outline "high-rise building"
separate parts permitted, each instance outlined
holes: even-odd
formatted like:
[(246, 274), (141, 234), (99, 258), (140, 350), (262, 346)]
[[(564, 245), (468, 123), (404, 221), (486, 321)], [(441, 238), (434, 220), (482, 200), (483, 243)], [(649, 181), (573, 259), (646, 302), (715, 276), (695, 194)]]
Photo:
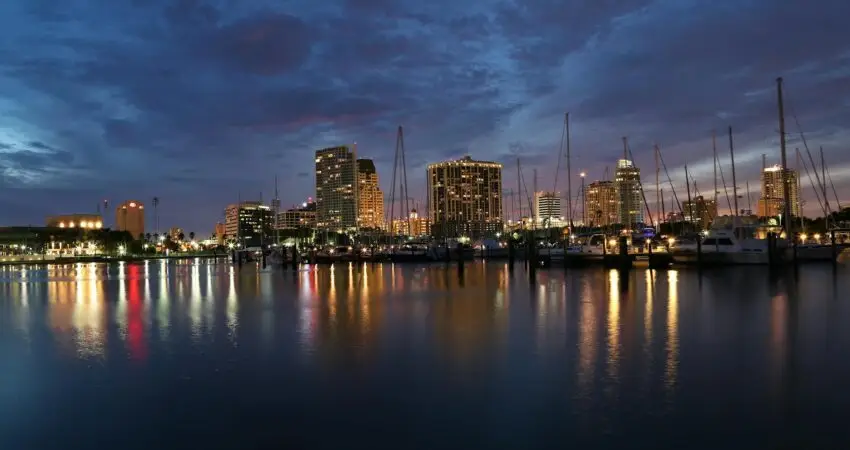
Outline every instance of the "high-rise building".
[(635, 166), (631, 160), (625, 159), (618, 160), (615, 176), (615, 186), (617, 190), (618, 198), (618, 215), (617, 222), (629, 227), (639, 223), (643, 223), (643, 206), (641, 193), (640, 176), (640, 169)]
[(686, 221), (698, 224), (704, 229), (708, 229), (716, 216), (717, 218), (717, 204), (715, 199), (706, 199), (702, 196), (698, 196), (689, 201), (685, 201), (682, 206), (684, 219)]
[(371, 159), (357, 159), (358, 175), (357, 182), (358, 190), (357, 196), (358, 202), (358, 224), (359, 228), (384, 229), (384, 201), (383, 194), (379, 185), (379, 180), (374, 163)]
[(244, 201), (239, 204), (230, 204), (225, 211), (225, 232), (227, 240), (231, 240), (244, 247), (257, 247), (272, 242), (274, 234), (273, 228), (274, 218), (270, 207), (258, 201)]
[(357, 224), (357, 174), (356, 151), (346, 146), (340, 146), (317, 150), (315, 159), (316, 169), (316, 189), (317, 227), (336, 230), (339, 229), (346, 230), (355, 228)]
[(127, 231), (134, 239), (138, 239), (145, 234), (145, 211), (144, 206), (140, 201), (130, 200), (119, 205), (115, 211), (116, 217), (115, 222), (117, 231)]
[(406, 218), (397, 218), (392, 221), (392, 231), (395, 235), (418, 236), (430, 235), (430, 220), (426, 217), (422, 217), (418, 214), (416, 209), (412, 209), (408, 217)]
[(301, 203), (301, 207), (294, 207), (279, 213), (278, 218), (278, 225), (279, 229), (288, 229), (311, 228), (316, 227), (316, 203), (311, 201)]
[(433, 234), (437, 236), (452, 237), (476, 237), (493, 235), (502, 231), (503, 226), (502, 209), (502, 164), (493, 162), (475, 161), (468, 156), (459, 160), (442, 162), (428, 165), (428, 201)]
[[(767, 167), (763, 170), (761, 178), (761, 194), (758, 204), (758, 212), (760, 216), (765, 217), (778, 216), (784, 213), (784, 190), (782, 184), (783, 172), (781, 166), (776, 165), (771, 167)], [(789, 205), (792, 216), (800, 217), (799, 199), (798, 176), (796, 170), (785, 169), (785, 181), (788, 187)]]
[(215, 239), (218, 245), (222, 245), (225, 243), (226, 233), (226, 228), (224, 223), (215, 223)]
[(554, 192), (539, 191), (534, 193), (533, 216), (537, 226), (548, 227), (560, 226), (562, 219), (562, 214), (561, 199), (558, 192)]
[(585, 191), (585, 201), (584, 210), (587, 217), (588, 226), (595, 227), (609, 226), (618, 222), (619, 218), (619, 198), (617, 189), (613, 181), (596, 181), (586, 186)]

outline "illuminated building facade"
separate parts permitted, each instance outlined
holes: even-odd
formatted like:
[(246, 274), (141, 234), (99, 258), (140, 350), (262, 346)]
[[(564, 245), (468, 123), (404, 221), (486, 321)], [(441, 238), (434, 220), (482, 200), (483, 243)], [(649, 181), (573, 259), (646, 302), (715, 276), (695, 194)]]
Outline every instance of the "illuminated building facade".
[(539, 191), (534, 193), (534, 201), (533, 205), (534, 209), (533, 214), (537, 226), (542, 227), (553, 227), (560, 226), (562, 222), (562, 208), (561, 199), (558, 192), (551, 192)]
[(430, 221), (427, 217), (421, 217), (414, 208), (410, 213), (408, 218), (399, 218), (392, 221), (392, 231), (394, 235), (413, 236), (423, 236), (430, 235), (431, 230)]
[[(760, 217), (774, 217), (783, 214), (784, 208), (784, 190), (782, 184), (782, 171), (781, 166), (776, 165), (764, 169), (761, 176), (761, 195), (758, 202), (758, 212)], [(798, 173), (790, 169), (785, 169), (785, 181), (788, 185), (789, 205), (792, 216), (799, 217), (800, 215)]]
[(145, 211), (144, 206), (140, 201), (131, 200), (123, 203), (118, 206), (115, 211), (116, 216), (115, 221), (117, 230), (122, 231), (126, 231), (135, 239), (142, 239), (145, 232)]
[(225, 242), (226, 232), (226, 228), (224, 223), (215, 223), (215, 239), (218, 245), (223, 245)]
[(613, 181), (597, 181), (589, 184), (586, 188), (584, 209), (588, 222), (588, 226), (595, 227), (609, 226), (618, 222), (619, 216), (619, 198), (617, 189)]
[(617, 167), (615, 174), (615, 185), (618, 197), (618, 213), (617, 222), (625, 225), (629, 228), (635, 224), (643, 223), (643, 206), (640, 181), (640, 169), (635, 166), (631, 160), (623, 159), (618, 160)]
[(706, 199), (702, 196), (698, 196), (689, 201), (685, 201), (682, 205), (685, 222), (686, 221), (698, 224), (704, 229), (708, 229), (716, 216), (717, 218), (717, 202), (713, 199)]
[(358, 211), (357, 192), (357, 175), (356, 150), (345, 146), (340, 146), (317, 150), (315, 156), (317, 224), (319, 228), (338, 230), (347, 230), (356, 228)]
[(317, 217), (316, 206), (316, 202), (303, 202), (300, 207), (295, 207), (279, 213), (278, 218), (278, 223), (279, 229), (297, 229), (306, 228), (311, 229), (316, 227)]
[(97, 229), (103, 229), (103, 220), (101, 215), (97, 214), (70, 214), (68, 215), (61, 215), (48, 217), (46, 223), (46, 227), (63, 228)]
[(379, 180), (374, 163), (371, 159), (357, 159), (358, 175), (357, 182), (358, 190), (358, 228), (384, 229), (384, 201), (383, 194), (379, 185)]
[(273, 239), (274, 214), (270, 207), (258, 201), (246, 201), (239, 204), (230, 204), (225, 211), (225, 229), (226, 239), (234, 242), (243, 247), (259, 247), (267, 243), (271, 243)]
[(502, 164), (484, 161), (475, 161), (468, 156), (459, 160), (442, 162), (428, 165), (427, 172), (428, 199), (432, 231), (435, 236), (448, 237), (476, 237), (492, 236), (503, 231), (502, 202)]

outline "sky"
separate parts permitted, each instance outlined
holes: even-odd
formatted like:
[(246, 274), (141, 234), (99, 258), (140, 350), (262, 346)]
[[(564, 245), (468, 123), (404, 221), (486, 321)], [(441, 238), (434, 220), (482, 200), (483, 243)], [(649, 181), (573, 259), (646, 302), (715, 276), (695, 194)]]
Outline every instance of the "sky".
[[(780, 161), (775, 79), (784, 77), (789, 165), (794, 166), (803, 135), (815, 158), (821, 145), (839, 198), (850, 206), (850, 7), (847, 0), (474, 0), (320, 0), (5, 0), (0, 7), (0, 225), (42, 225), (50, 214), (93, 212), (105, 198), (112, 206), (130, 198), (147, 203), (158, 196), (160, 227), (179, 226), (203, 236), (212, 232), (226, 205), (240, 199), (272, 199), (277, 175), (282, 204), (293, 205), (314, 194), (313, 152), (320, 147), (357, 143), (358, 156), (375, 160), (384, 192), (389, 193), (397, 126), (404, 126), (409, 190), (424, 210), (426, 163), (465, 156), (503, 162), (505, 190), (516, 187), (516, 158), (520, 157), (528, 185), (536, 168), (539, 188), (567, 191), (566, 163), (558, 164), (565, 112), (570, 112), (571, 192), (579, 192), (579, 172), (586, 171), (588, 181), (600, 179), (622, 154), (622, 137), (626, 135), (634, 158), (643, 171), (645, 190), (655, 193), (654, 143), (659, 145), (673, 185), (683, 194), (686, 163), (701, 192), (711, 193), (713, 181), (712, 130), (717, 130), (717, 145), (726, 178), (731, 178), (727, 129), (733, 127), (737, 179), (742, 191), (749, 180), (754, 208), (763, 153), (771, 164)], [(806, 215), (820, 212), (807, 177), (803, 176)]]

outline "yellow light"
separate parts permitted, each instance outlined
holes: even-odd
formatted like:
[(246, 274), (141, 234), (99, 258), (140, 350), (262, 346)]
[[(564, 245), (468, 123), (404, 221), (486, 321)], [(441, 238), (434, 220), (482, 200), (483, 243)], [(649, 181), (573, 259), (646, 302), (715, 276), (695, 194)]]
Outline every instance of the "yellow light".
[(675, 238), (671, 237), (669, 238), (668, 239), (668, 244), (671, 246), (675, 244), (676, 240)]
[(815, 233), (814, 238), (816, 241), (820, 241), (821, 237), (821, 235), (820, 234), (816, 234)]
[(613, 247), (613, 245), (614, 247), (617, 243), (616, 239), (613, 239), (609, 240), (609, 246)]
[(132, 208), (135, 208), (137, 206), (135, 202), (132, 202), (128, 205)]
[(59, 225), (60, 228), (65, 228), (65, 224), (64, 222), (60, 222)]
[(96, 228), (102, 228), (102, 222), (98, 221), (96, 224)]
[(804, 233), (802, 233), (801, 235), (800, 233), (800, 238), (801, 242), (805, 242), (808, 236)]

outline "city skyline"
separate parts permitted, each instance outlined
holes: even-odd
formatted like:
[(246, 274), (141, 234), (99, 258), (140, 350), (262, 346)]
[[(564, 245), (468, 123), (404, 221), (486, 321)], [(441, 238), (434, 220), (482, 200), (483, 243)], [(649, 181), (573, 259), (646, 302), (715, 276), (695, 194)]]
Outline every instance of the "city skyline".
[[(395, 127), (405, 126), (410, 189), (420, 205), (426, 204), (425, 168), (428, 163), (470, 155), (505, 164), (504, 187), (516, 186), (514, 163), (520, 153), (527, 178), (537, 168), (542, 188), (567, 193), (564, 173), (553, 186), (564, 111), (571, 113), (573, 194), (579, 190), (577, 172), (588, 172), (588, 181), (600, 179), (621, 153), (620, 136), (628, 136), (635, 165), (644, 171), (644, 189), (654, 192), (652, 144), (658, 142), (675, 185), (684, 187), (684, 163), (701, 186), (712, 183), (711, 130), (718, 130), (718, 153), (728, 171), (728, 151), (724, 130), (733, 126), (739, 187), (759, 185), (761, 154), (779, 160), (774, 78), (785, 76), (789, 166), (794, 167), (793, 148), (804, 148), (799, 132), (802, 127), (813, 151), (822, 146), (842, 203), (850, 203), (850, 111), (845, 80), (850, 73), (850, 33), (840, 19), (850, 14), (850, 4), (836, 0), (821, 1), (816, 8), (792, 1), (778, 5), (767, 0), (699, 5), (687, 2), (630, 0), (603, 7), (597, 2), (551, 3), (531, 0), (520, 7), (501, 2), (415, 4), (407, 1), (325, 2), (288, 7), (285, 2), (247, 1), (227, 10), (205, 1), (179, 1), (164, 7), (142, 2), (116, 2), (97, 10), (73, 0), (50, 5), (18, 0), (0, 4), (0, 24), (9, 38), (2, 42), (0, 153), (2, 225), (41, 224), (48, 215), (94, 212), (104, 198), (115, 204), (132, 197), (148, 204), (158, 196), (160, 228), (176, 226), (206, 235), (220, 218), (222, 206), (237, 201), (237, 195), (272, 197), (274, 175), (281, 176), (281, 204), (292, 204), (312, 195), (312, 156), (315, 149), (357, 142), (359, 154), (374, 160), (384, 193), (389, 191)], [(810, 206), (816, 203), (807, 180), (801, 180), (801, 194)]]

